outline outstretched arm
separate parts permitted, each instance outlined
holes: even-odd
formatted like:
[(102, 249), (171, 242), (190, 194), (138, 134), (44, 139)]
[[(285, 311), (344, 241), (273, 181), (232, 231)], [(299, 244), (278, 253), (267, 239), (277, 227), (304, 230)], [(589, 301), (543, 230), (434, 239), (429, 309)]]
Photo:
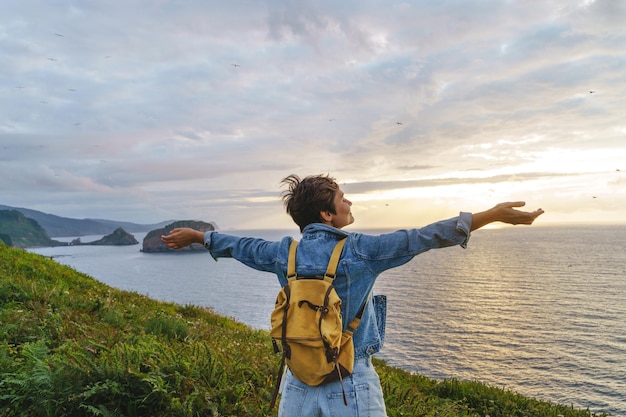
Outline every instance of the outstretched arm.
[(190, 228), (176, 228), (171, 230), (169, 234), (161, 236), (161, 240), (171, 249), (180, 249), (194, 243), (204, 244), (204, 232), (198, 231), (194, 229)]
[(472, 219), (471, 232), (493, 222), (501, 222), (515, 225), (520, 224), (530, 225), (540, 215), (544, 213), (543, 209), (539, 209), (532, 212), (521, 211), (514, 208), (519, 207), (523, 207), (526, 203), (522, 201), (516, 202), (507, 202), (501, 203), (488, 210), (473, 214)]

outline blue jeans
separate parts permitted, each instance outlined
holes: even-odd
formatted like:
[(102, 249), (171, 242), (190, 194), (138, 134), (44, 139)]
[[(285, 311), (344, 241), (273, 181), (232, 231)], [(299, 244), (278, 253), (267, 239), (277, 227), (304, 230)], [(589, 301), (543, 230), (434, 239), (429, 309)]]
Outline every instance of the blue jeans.
[(364, 358), (355, 360), (353, 374), (343, 379), (344, 387), (348, 405), (344, 404), (341, 385), (339, 381), (314, 387), (305, 384), (295, 378), (288, 369), (284, 379), (283, 391), (280, 402), (278, 416), (283, 417), (387, 417), (380, 381), (369, 356)]

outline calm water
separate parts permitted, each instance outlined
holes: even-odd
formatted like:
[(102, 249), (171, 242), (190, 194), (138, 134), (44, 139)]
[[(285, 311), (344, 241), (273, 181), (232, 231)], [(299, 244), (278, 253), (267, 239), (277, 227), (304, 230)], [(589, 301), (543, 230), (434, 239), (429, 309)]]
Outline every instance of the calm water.
[[(387, 335), (384, 348), (378, 355), (392, 365), (439, 379), (452, 378), (475, 380), (537, 398), (598, 412), (607, 412), (626, 417), (626, 227), (548, 227), (532, 226), (478, 231), (472, 236), (467, 250), (456, 247), (427, 252), (402, 267), (387, 272), (378, 280), (376, 292), (388, 295)], [(268, 329), (270, 315), (279, 286), (272, 275), (251, 270), (229, 259), (214, 260), (206, 253), (180, 254), (142, 254), (137, 246), (111, 247), (92, 246), (32, 249), (117, 288), (139, 292), (157, 299), (212, 307), (216, 312), (233, 317), (255, 328)], [(276, 239), (288, 233), (279, 231), (230, 232)], [(81, 238), (85, 243), (101, 236)], [(140, 242), (145, 234), (135, 234)]]

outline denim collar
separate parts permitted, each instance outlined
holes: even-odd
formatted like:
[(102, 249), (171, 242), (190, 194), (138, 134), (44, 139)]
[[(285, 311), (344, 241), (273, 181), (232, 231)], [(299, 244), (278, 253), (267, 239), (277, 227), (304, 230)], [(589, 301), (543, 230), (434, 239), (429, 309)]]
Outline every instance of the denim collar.
[(350, 232), (346, 231), (327, 225), (323, 223), (311, 223), (305, 227), (302, 233), (303, 235), (303, 239), (309, 239), (319, 237), (325, 235), (331, 237), (335, 239), (340, 239), (349, 235), (350, 235)]

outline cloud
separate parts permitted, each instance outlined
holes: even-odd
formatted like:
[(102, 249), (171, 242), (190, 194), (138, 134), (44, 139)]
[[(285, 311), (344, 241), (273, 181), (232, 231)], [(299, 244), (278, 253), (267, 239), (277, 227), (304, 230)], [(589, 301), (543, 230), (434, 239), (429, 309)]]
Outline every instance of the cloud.
[[(597, 173), (599, 165), (618, 166), (625, 152), (624, 87), (626, 83), (622, 44), (626, 43), (625, 5), (611, 0), (538, 2), (490, 1), (419, 2), (235, 1), (82, 2), (26, 0), (3, 5), (0, 29), (0, 203), (48, 210), (54, 214), (86, 217), (129, 216), (128, 220), (172, 218), (183, 212), (198, 218), (214, 207), (210, 220), (235, 225), (268, 215), (281, 178), (289, 174), (331, 173), (352, 189), (372, 197), (376, 191), (409, 186), (446, 190), (458, 183), (482, 193), (489, 183), (508, 184), (512, 175), (526, 179), (515, 183), (547, 189)], [(612, 196), (617, 203), (626, 199), (619, 190)]]
[(506, 182), (517, 182), (559, 177), (568, 176), (578, 176), (578, 174), (570, 174), (542, 172), (538, 173), (528, 172), (530, 173), (520, 173), (512, 175), (501, 175), (485, 177), (457, 178), (458, 177), (399, 181), (387, 181), (351, 183), (342, 184), (342, 188), (344, 192), (364, 194), (373, 193), (389, 190), (398, 190), (414, 188), (425, 188), (452, 185), (492, 184)]

